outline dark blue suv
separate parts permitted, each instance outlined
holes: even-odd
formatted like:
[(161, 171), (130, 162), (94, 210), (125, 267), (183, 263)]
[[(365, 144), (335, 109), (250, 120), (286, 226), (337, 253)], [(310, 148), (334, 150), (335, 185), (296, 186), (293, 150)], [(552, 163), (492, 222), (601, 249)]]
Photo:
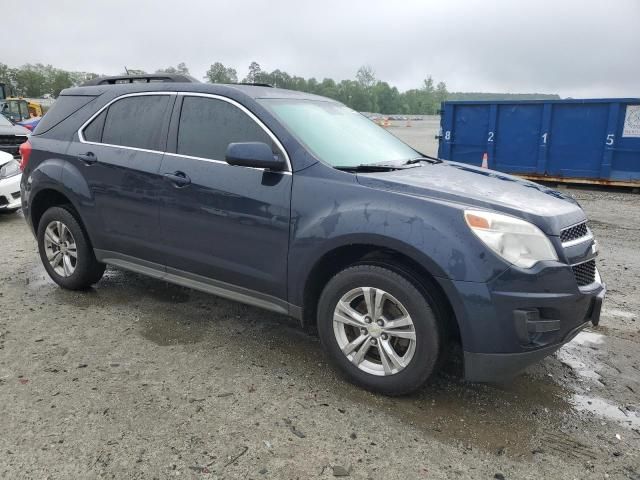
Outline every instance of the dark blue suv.
[(22, 205), (27, 221), (37, 238), (41, 260), (52, 279), (66, 289), (85, 289), (99, 281), (107, 264), (288, 315), (316, 328), (330, 359), (352, 382), (387, 395), (407, 393), (421, 386), (457, 342), (463, 348), (465, 377), (474, 381), (504, 380), (559, 348), (590, 322), (597, 324), (605, 289), (595, 265), (597, 247), (582, 210), (572, 198), (542, 186), (493, 171), (431, 158), (416, 151), (363, 116), (328, 98), (262, 86), (205, 84), (170, 80), (143, 83), (95, 81), (93, 85), (65, 90), (22, 149)]

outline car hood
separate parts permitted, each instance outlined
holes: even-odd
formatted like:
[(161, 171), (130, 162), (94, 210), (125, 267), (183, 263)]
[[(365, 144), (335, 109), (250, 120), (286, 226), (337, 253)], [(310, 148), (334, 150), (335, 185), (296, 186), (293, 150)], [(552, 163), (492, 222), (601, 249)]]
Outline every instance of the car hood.
[(17, 125), (10, 125), (4, 126), (0, 126), (0, 135), (27, 135), (31, 132), (24, 127)]
[(586, 219), (584, 212), (572, 197), (541, 185), (510, 175), (487, 169), (479, 168), (456, 162), (444, 161), (436, 164), (424, 164), (420, 167), (402, 169), (388, 172), (366, 173), (359, 173), (357, 177), (359, 183), (373, 188), (384, 189), (401, 193), (426, 197), (483, 209), (498, 211), (522, 218), (535, 224), (549, 235), (558, 235), (562, 228), (581, 222)]
[(0, 167), (13, 160), (14, 160), (14, 156), (9, 153), (2, 151), (0, 151)]

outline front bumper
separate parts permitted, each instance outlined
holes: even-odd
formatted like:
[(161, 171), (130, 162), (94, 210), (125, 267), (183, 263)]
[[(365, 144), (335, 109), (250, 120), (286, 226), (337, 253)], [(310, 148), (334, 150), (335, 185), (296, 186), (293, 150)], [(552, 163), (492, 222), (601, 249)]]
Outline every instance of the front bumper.
[[(486, 353), (464, 352), (465, 379), (476, 382), (494, 382), (509, 379), (520, 373), (529, 366), (552, 354), (575, 337), (581, 330), (590, 324), (596, 325), (599, 323), (601, 308), (606, 291), (604, 284), (595, 296), (591, 296), (589, 313), (583, 322), (564, 335), (559, 342), (527, 351), (512, 353)], [(557, 320), (561, 325), (563, 320)], [(549, 321), (540, 321), (541, 324)]]
[(19, 174), (5, 179), (0, 179), (0, 210), (12, 210), (20, 208), (21, 204), (20, 193), (20, 187), (21, 175)]
[(450, 299), (457, 318), (464, 352), (465, 379), (477, 382), (494, 382), (506, 380), (518, 374), (528, 366), (551, 354), (573, 338), (590, 323), (598, 325), (606, 288), (597, 274), (597, 281), (586, 287), (578, 288), (575, 277), (570, 267), (556, 262), (538, 265), (535, 272), (524, 273), (515, 267), (488, 283), (451, 281), (442, 285)]

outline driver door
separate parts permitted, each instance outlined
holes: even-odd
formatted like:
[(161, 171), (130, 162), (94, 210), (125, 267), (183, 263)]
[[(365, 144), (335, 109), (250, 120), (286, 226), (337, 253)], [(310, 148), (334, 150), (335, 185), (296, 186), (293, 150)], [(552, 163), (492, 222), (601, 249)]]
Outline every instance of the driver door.
[[(254, 168), (231, 166), (225, 162), (225, 152), (230, 142), (264, 142), (272, 146), (274, 153), (285, 154), (276, 144), (277, 140), (254, 116), (236, 103), (223, 97), (183, 94), (181, 99), (180, 114), (173, 117), (170, 135), (174, 135), (175, 150), (164, 155), (160, 171), (162, 175), (171, 175), (164, 183), (162, 195), (164, 201), (159, 213), (162, 242), (165, 253), (167, 272), (183, 276), (190, 274), (198, 281), (205, 279), (212, 281), (221, 288), (241, 291), (250, 295), (257, 293), (282, 300), (286, 300), (286, 281), (292, 175), (289, 171), (275, 172)], [(176, 183), (176, 175), (185, 179)]]

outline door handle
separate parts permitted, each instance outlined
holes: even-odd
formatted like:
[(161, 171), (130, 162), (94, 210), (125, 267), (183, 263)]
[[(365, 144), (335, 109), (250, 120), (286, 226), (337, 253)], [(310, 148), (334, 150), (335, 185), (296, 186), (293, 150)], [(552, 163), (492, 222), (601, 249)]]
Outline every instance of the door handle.
[(91, 165), (97, 162), (97, 156), (92, 152), (88, 152), (85, 154), (78, 154), (77, 157), (80, 161), (84, 162), (87, 165)]
[(185, 173), (180, 171), (178, 171), (171, 173), (164, 173), (163, 176), (166, 180), (172, 183), (177, 187), (183, 187), (187, 186), (191, 183), (191, 179)]

